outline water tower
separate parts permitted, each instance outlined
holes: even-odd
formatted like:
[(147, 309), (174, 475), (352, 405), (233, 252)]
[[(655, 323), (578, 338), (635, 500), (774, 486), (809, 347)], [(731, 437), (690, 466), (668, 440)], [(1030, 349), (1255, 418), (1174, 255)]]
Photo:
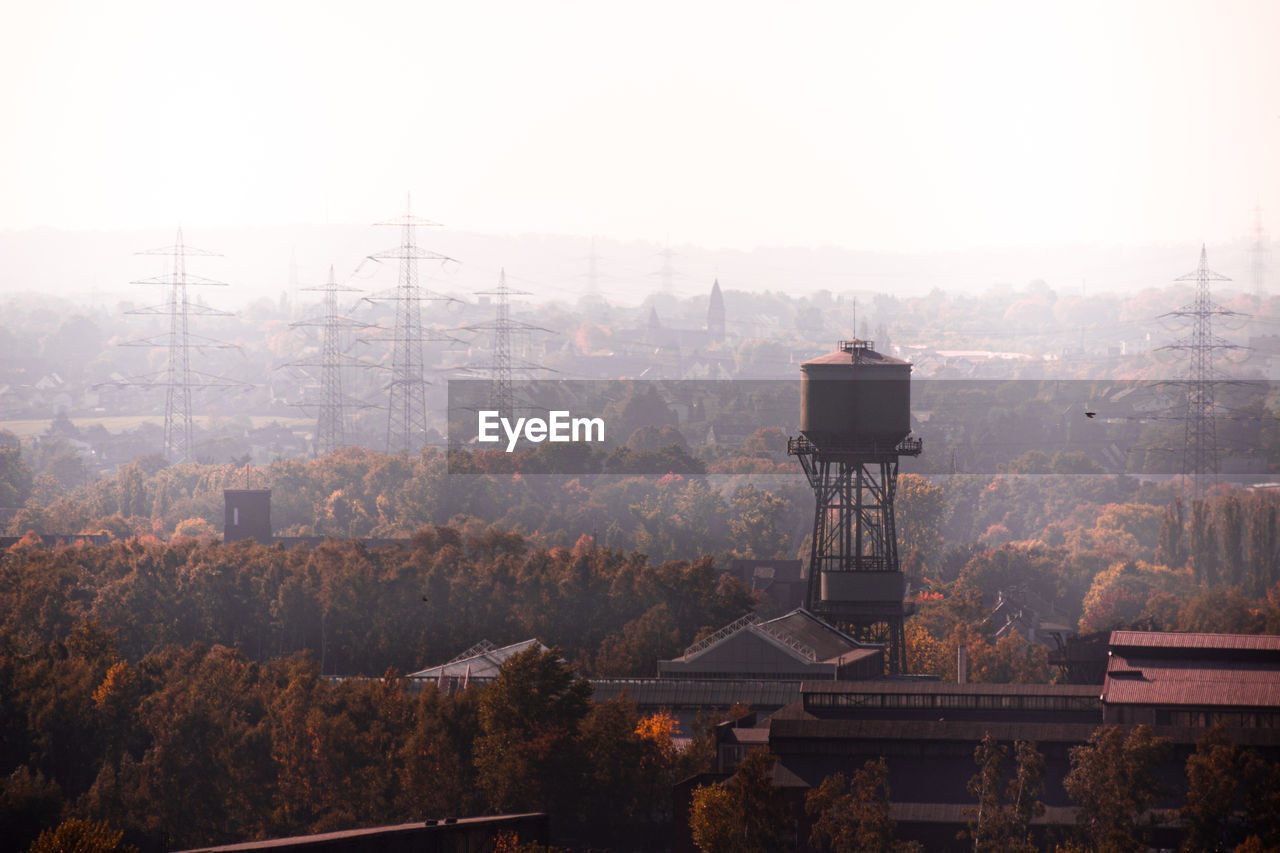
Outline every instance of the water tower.
[(861, 638), (885, 643), (891, 673), (905, 671), (904, 618), (905, 581), (898, 560), (894, 505), (900, 456), (919, 456), (923, 443), (910, 435), (910, 363), (875, 352), (871, 341), (840, 341), (835, 352), (801, 364), (801, 437), (789, 439), (789, 453), (799, 458), (816, 499), (806, 598), (807, 609), (830, 620), (850, 626)]

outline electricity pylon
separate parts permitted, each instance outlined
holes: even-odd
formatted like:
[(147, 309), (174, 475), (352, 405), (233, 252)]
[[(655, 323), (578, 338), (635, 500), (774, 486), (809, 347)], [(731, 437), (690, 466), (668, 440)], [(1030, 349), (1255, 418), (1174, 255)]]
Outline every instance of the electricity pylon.
[(510, 296), (531, 295), (528, 291), (513, 290), (507, 285), (505, 272), (502, 268), (497, 287), (492, 290), (476, 292), (481, 296), (491, 296), (495, 298), (495, 318), (493, 322), (468, 326), (467, 330), (479, 332), (488, 331), (492, 333), (491, 363), (485, 364), (470, 364), (461, 368), (470, 371), (482, 371), (488, 373), (491, 383), (490, 404), (505, 417), (512, 417), (516, 409), (513, 386), (514, 373), (528, 374), (552, 369), (521, 358), (517, 360), (512, 353), (512, 332), (550, 332), (550, 330), (519, 321), (512, 320), (510, 316)]
[(369, 328), (369, 324), (350, 319), (339, 312), (337, 300), (339, 293), (358, 293), (360, 289), (337, 284), (334, 269), (330, 265), (328, 281), (324, 285), (299, 289), (303, 291), (324, 293), (321, 317), (292, 323), (290, 327), (318, 327), (322, 329), (320, 362), (304, 363), (298, 361), (297, 366), (318, 366), (321, 371), (321, 399), (319, 403), (300, 403), (296, 405), (317, 408), (316, 455), (324, 455), (346, 445), (346, 409), (366, 405), (348, 400), (343, 391), (342, 368), (349, 361), (342, 344), (342, 333)]
[(388, 388), (388, 416), (385, 448), (388, 453), (402, 452), (417, 453), (424, 447), (427, 428), (426, 389), (428, 382), (424, 376), (423, 343), (425, 338), (421, 318), (421, 302), (446, 298), (425, 292), (419, 285), (417, 263), (421, 260), (446, 262), (454, 259), (417, 246), (416, 231), (418, 227), (438, 227), (439, 224), (413, 215), (408, 204), (404, 216), (376, 224), (401, 227), (402, 239), (399, 246), (371, 255), (374, 260), (397, 260), (399, 264), (399, 281), (392, 294), (365, 298), (371, 301), (394, 301), (395, 318), (392, 336), (391, 378)]
[(134, 315), (168, 316), (169, 320), (168, 334), (126, 342), (122, 346), (167, 347), (166, 365), (161, 371), (125, 380), (123, 384), (165, 389), (164, 438), (163, 453), (169, 461), (177, 463), (192, 460), (192, 389), (213, 387), (246, 389), (252, 386), (243, 382), (194, 370), (191, 366), (191, 349), (238, 349), (235, 345), (192, 334), (189, 329), (191, 316), (230, 316), (229, 312), (222, 311), (191, 300), (187, 288), (195, 286), (228, 286), (224, 283), (191, 274), (186, 271), (187, 256), (218, 257), (217, 253), (186, 246), (180, 226), (173, 246), (140, 252), (136, 254), (170, 257), (169, 270), (159, 276), (130, 282), (136, 284), (160, 285), (168, 290), (163, 304), (125, 312)]
[(1207, 267), (1207, 251), (1203, 245), (1197, 270), (1178, 277), (1174, 281), (1195, 281), (1195, 293), (1192, 303), (1163, 316), (1190, 319), (1190, 335), (1163, 348), (1188, 352), (1189, 362), (1186, 377), (1181, 383), (1186, 389), (1182, 472), (1192, 477), (1196, 498), (1202, 497), (1209, 480), (1217, 476), (1219, 467), (1219, 452), (1216, 435), (1216, 413), (1215, 386), (1220, 383), (1214, 365), (1215, 350), (1239, 348), (1213, 334), (1212, 321), (1214, 316), (1234, 316), (1237, 312), (1221, 308), (1211, 301), (1209, 282), (1231, 280)]

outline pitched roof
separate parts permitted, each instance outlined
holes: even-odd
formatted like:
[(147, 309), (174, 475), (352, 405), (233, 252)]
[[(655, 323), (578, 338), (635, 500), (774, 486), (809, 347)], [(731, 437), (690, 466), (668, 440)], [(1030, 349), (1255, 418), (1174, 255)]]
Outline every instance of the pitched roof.
[(789, 613), (761, 623), (761, 627), (773, 634), (786, 636), (812, 650), (817, 661), (834, 661), (853, 651), (879, 649), (861, 643), (802, 608), (798, 608)]
[(1280, 709), (1280, 636), (1258, 635), (1117, 631), (1111, 634), (1111, 646), (1102, 698), (1106, 704), (1123, 704), (1269, 708)]
[(1118, 630), (1111, 633), (1110, 644), (1113, 648), (1118, 647), (1174, 649), (1256, 650), (1280, 652), (1280, 635), (1258, 635), (1195, 633), (1151, 632)]
[(857, 658), (882, 651), (880, 646), (860, 643), (802, 608), (798, 608), (789, 613), (771, 620), (761, 621), (751, 613), (724, 627), (709, 637), (689, 647), (677, 661), (691, 661), (724, 644), (740, 633), (750, 632), (798, 660), (810, 663), (845, 663)]
[(490, 680), (496, 678), (501, 665), (509, 658), (534, 646), (544, 651), (548, 649), (536, 639), (531, 639), (499, 648), (494, 647), (486, 641), (481, 642), (450, 662), (411, 673), (406, 677), (414, 679), (437, 679), (441, 676), (482, 680)]

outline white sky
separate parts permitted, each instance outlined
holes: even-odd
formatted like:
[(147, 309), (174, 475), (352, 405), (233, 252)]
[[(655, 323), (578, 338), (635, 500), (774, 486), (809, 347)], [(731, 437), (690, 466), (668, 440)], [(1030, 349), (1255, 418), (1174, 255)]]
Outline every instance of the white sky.
[(170, 2), (8, 2), (0, 16), (0, 229), (365, 223), (397, 215), (411, 189), (416, 212), (456, 229), (598, 235), (737, 248), (789, 245), (913, 251), (977, 247), (1223, 241), (1248, 232), (1256, 202), (1271, 224), (1280, 218), (1280, 2), (849, 2), (811, 3), (425, 2)]

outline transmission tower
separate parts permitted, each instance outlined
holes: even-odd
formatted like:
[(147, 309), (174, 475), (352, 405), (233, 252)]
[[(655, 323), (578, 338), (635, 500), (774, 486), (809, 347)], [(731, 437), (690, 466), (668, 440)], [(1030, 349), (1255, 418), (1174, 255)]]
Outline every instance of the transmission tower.
[(217, 253), (186, 246), (179, 227), (174, 245), (137, 253), (141, 255), (165, 256), (170, 259), (167, 272), (155, 277), (130, 282), (136, 284), (157, 285), (166, 288), (166, 301), (162, 304), (125, 312), (134, 315), (167, 316), (169, 320), (168, 334), (127, 342), (124, 346), (167, 347), (166, 366), (159, 372), (129, 379), (122, 384), (165, 389), (164, 438), (164, 455), (173, 463), (192, 460), (192, 389), (216, 387), (245, 389), (251, 386), (243, 382), (194, 370), (191, 366), (191, 349), (236, 349), (235, 345), (192, 334), (189, 330), (191, 316), (231, 316), (227, 313), (191, 300), (187, 288), (195, 286), (228, 286), (224, 283), (190, 274), (186, 270), (187, 256), (218, 257)]
[(324, 293), (321, 318), (292, 322), (291, 327), (318, 327), (322, 329), (321, 353), (319, 363), (294, 363), (300, 366), (318, 366), (321, 370), (321, 401), (316, 404), (299, 403), (300, 406), (314, 406), (318, 409), (316, 441), (317, 455), (324, 455), (346, 445), (346, 409), (364, 405), (347, 400), (343, 392), (342, 369), (348, 359), (343, 351), (342, 340), (343, 332), (369, 328), (367, 324), (352, 320), (342, 315), (338, 308), (338, 294), (361, 292), (355, 288), (336, 283), (334, 268), (330, 266), (328, 281), (324, 285), (299, 289), (303, 291)]
[(661, 284), (661, 293), (670, 295), (674, 289), (674, 280), (678, 276), (673, 264), (673, 259), (679, 255), (671, 249), (669, 242), (664, 245), (664, 249), (657, 254), (662, 260), (662, 265), (659, 270), (651, 274), (660, 276)]
[(1230, 278), (1208, 269), (1206, 248), (1202, 245), (1198, 269), (1178, 277), (1174, 281), (1195, 281), (1195, 295), (1192, 303), (1164, 316), (1182, 318), (1190, 321), (1190, 335), (1164, 348), (1187, 352), (1189, 361), (1186, 379), (1182, 383), (1186, 389), (1183, 455), (1183, 473), (1192, 476), (1196, 498), (1202, 496), (1209, 480), (1217, 476), (1219, 464), (1215, 419), (1215, 386), (1218, 382), (1214, 366), (1214, 350), (1238, 348), (1213, 334), (1212, 323), (1213, 316), (1228, 316), (1237, 313), (1219, 307), (1210, 300), (1210, 281), (1230, 281)]
[(426, 387), (428, 383), (424, 375), (423, 342), (425, 338), (421, 320), (421, 303), (426, 300), (444, 299), (439, 296), (426, 293), (419, 285), (417, 263), (421, 260), (448, 262), (452, 258), (418, 247), (416, 231), (418, 227), (439, 227), (437, 223), (413, 215), (408, 203), (404, 216), (377, 224), (402, 228), (402, 238), (399, 246), (369, 256), (376, 260), (395, 260), (399, 262), (399, 281), (393, 294), (367, 298), (371, 300), (395, 301), (395, 317), (392, 337), (391, 379), (389, 384), (388, 416), (385, 448), (388, 453), (398, 452), (417, 453), (424, 447), (427, 428)]
[(1263, 226), (1261, 207), (1259, 203), (1254, 209), (1255, 218), (1250, 249), (1251, 261), (1251, 284), (1255, 294), (1259, 300), (1265, 298), (1269, 248), (1267, 236)]
[(502, 416), (511, 417), (517, 409), (513, 388), (513, 377), (516, 372), (527, 374), (552, 369), (523, 359), (517, 360), (512, 353), (512, 343), (513, 332), (547, 332), (551, 330), (510, 319), (510, 296), (532, 295), (527, 291), (513, 290), (507, 285), (505, 272), (502, 268), (499, 277), (499, 283), (495, 289), (476, 293), (481, 296), (495, 297), (495, 320), (491, 323), (467, 327), (472, 331), (490, 331), (492, 335), (492, 362), (488, 364), (468, 365), (463, 369), (488, 372), (491, 383), (491, 404)]

